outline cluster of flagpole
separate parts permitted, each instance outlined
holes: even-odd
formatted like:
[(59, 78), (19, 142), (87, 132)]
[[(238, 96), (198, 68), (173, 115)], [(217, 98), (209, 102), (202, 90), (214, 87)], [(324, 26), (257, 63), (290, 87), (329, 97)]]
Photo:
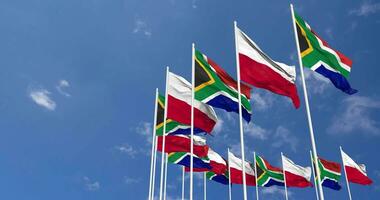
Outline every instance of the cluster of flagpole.
[[(302, 60), (294, 10), (293, 5), (290, 3), (290, 8), (292, 17), (294, 36), (296, 44), (298, 59), (304, 97), (305, 107), (309, 131), (312, 150), (310, 152), (311, 163), (312, 167), (313, 179), (316, 186), (315, 189), (317, 200), (324, 200), (324, 195), (322, 186), (321, 173), (318, 165), (314, 167), (313, 160), (318, 162), (318, 156), (316, 143), (314, 133), (312, 118), (309, 104), (307, 88), (303, 68), (303, 64)], [(247, 191), (246, 166), (243, 122), (241, 78), (239, 54), (239, 44), (237, 36), (239, 31), (236, 20), (234, 22), (235, 48), (237, 79), (238, 103), (239, 126), (242, 174), (243, 195), (243, 199), (247, 200)], [(189, 199), (193, 200), (194, 170), (194, 111), (195, 89), (195, 44), (192, 43), (191, 93), (190, 138), (190, 155), (189, 178)], [(165, 99), (162, 142), (162, 149), (160, 175), (159, 200), (166, 200), (167, 171), (168, 163), (168, 153), (165, 153), (166, 124), (168, 114), (167, 110), (168, 102), (168, 92), (169, 66), (166, 69), (166, 80)], [(152, 140), (151, 159), (150, 169), (149, 190), (148, 199), (153, 200), (155, 197), (155, 182), (157, 151), (157, 144), (158, 140), (156, 135), (157, 113), (157, 109), (158, 89), (156, 89), (154, 120)], [(228, 148), (228, 185), (229, 199), (232, 200), (232, 192), (230, 157), (230, 151)], [(256, 189), (255, 190), (256, 199), (259, 200), (259, 191), (257, 177), (256, 152), (254, 152), (254, 169)], [(185, 167), (182, 167), (182, 192), (181, 196), (183, 200), (185, 199)], [(206, 172), (203, 172), (204, 200), (208, 199), (207, 198)], [(288, 193), (285, 169), (283, 166), (282, 172), (283, 171), (285, 191), (285, 198), (288, 200)], [(352, 200), (351, 193), (347, 176), (346, 168), (344, 168), (344, 172), (348, 191), (349, 199)], [(281, 154), (282, 163), (284, 163), (284, 157), (282, 151)], [(343, 152), (340, 146), (341, 155), (343, 161)]]

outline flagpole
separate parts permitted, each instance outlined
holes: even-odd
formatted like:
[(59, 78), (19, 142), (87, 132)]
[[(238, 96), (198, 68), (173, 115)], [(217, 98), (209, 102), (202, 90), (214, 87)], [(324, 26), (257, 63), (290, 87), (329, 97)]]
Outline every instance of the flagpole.
[(257, 174), (256, 159), (256, 152), (254, 152), (254, 163), (255, 177), (256, 191), (256, 200), (259, 200), (258, 184), (257, 179)]
[(241, 97), (241, 93), (240, 74), (240, 64), (239, 59), (238, 50), (237, 33), (236, 35), (237, 27), (237, 23), (238, 22), (234, 21), (234, 25), (235, 43), (236, 63), (237, 73), (238, 96), (239, 104), (239, 119), (240, 133), (240, 137), (242, 161), (242, 170), (243, 188), (243, 192), (244, 200), (247, 200), (247, 188), (246, 184), (245, 167), (245, 161), (244, 142), (243, 123), (242, 116)]
[[(310, 155), (312, 170), (313, 174), (314, 186), (316, 194), (317, 200), (319, 200), (318, 190), (317, 185), (318, 184), (316, 179), (315, 178), (315, 171), (313, 159), (312, 155), (312, 151), (310, 149)], [(319, 165), (319, 159), (317, 162), (317, 165)], [(320, 167), (318, 166), (317, 166), (315, 167)]]
[(149, 187), (149, 195), (148, 199), (152, 200), (152, 196), (154, 186), (153, 181), (153, 175), (154, 177), (153, 171), (153, 167), (155, 160), (154, 161), (155, 145), (156, 132), (157, 116), (157, 108), (158, 92), (158, 88), (156, 88), (155, 97), (155, 104), (154, 115), (152, 137), (152, 141), (151, 158), (150, 172)]
[(163, 200), (163, 190), (164, 172), (165, 154), (165, 144), (166, 126), (167, 110), (168, 100), (168, 83), (169, 67), (167, 67), (166, 70), (166, 77), (165, 102), (164, 116), (163, 127), (163, 132), (162, 147), (161, 164), (161, 168), (160, 185), (160, 189), (159, 200)]
[(346, 183), (348, 191), (349, 197), (350, 200), (352, 200), (352, 198), (349, 184), (347, 176), (346, 169), (344, 165), (342, 150), (342, 148), (340, 145), (340, 151), (343, 164), (344, 171)]
[(195, 89), (194, 91), (195, 83), (195, 64), (194, 60), (195, 56), (195, 45), (196, 44), (192, 43), (192, 88), (191, 111), (191, 134), (190, 153), (190, 176), (190, 200), (193, 200), (193, 149), (193, 144), (194, 126), (194, 101), (195, 95), (194, 96)]
[(207, 193), (206, 180), (206, 172), (204, 172), (204, 200), (207, 200)]
[(230, 152), (228, 147), (228, 174), (229, 178), (228, 176), (229, 184), (229, 200), (232, 200), (231, 184), (231, 177), (230, 162)]
[[(301, 74), (302, 85), (303, 87), (304, 97), (308, 122), (312, 147), (314, 160), (317, 160), (317, 152), (312, 123), (311, 115), (309, 105), (308, 97), (305, 80), (304, 75), (303, 66), (300, 53), (300, 49), (295, 21), (293, 5), (291, 4), (290, 3), (292, 17), (294, 33), (294, 38), (295, 36), (297, 50), (298, 56), (299, 66)], [(320, 172), (318, 167), (316, 167), (317, 176), (319, 192), (320, 192), (320, 200), (324, 200), (323, 190), (321, 185), (320, 176), (319, 177)]]
[(185, 190), (184, 186), (185, 182), (184, 184), (185, 180), (185, 166), (183, 166), (182, 169), (182, 200), (184, 200), (184, 194)]
[(288, 200), (288, 194), (287, 189), (286, 176), (283, 161), (283, 154), (281, 151), (281, 156), (282, 166), (283, 170), (282, 168), (283, 172), (284, 180), (285, 191), (285, 194), (286, 200)]
[(157, 154), (157, 142), (158, 140), (156, 135), (155, 139), (154, 143), (155, 143), (154, 157), (153, 170), (152, 185), (152, 189), (151, 200), (155, 199), (154, 198), (155, 188), (155, 184), (156, 170)]
[(165, 163), (165, 174), (164, 178), (165, 176), (164, 181), (164, 190), (163, 199), (166, 200), (167, 194), (166, 196), (167, 186), (167, 176), (168, 160), (168, 154), (166, 154)]

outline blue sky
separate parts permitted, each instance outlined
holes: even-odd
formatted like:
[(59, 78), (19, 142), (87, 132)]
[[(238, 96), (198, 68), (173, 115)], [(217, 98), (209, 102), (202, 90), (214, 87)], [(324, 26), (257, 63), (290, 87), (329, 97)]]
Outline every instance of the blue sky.
[[(191, 43), (195, 42), (198, 49), (213, 59), (235, 77), (235, 59), (233, 35), (233, 19), (265, 51), (275, 60), (295, 65), (299, 74), (288, 1), (259, 1), (173, 0), (113, 0), (72, 0), (58, 1), (30, 0), (0, 0), (0, 167), (0, 199), (34, 200), (53, 199), (91, 200), (106, 199), (145, 199), (148, 193), (150, 137), (153, 118), (154, 92), (157, 86), (163, 93), (165, 78), (165, 66), (171, 66), (172, 71), (189, 79), (191, 70)], [(360, 92), (350, 97), (339, 91), (323, 78), (306, 70), (308, 88), (318, 150), (321, 157), (340, 162), (339, 144), (356, 160), (366, 164), (369, 176), (376, 182), (370, 187), (351, 185), (353, 199), (374, 199), (380, 196), (380, 160), (377, 153), (380, 136), (380, 109), (378, 56), (380, 13), (380, 1), (324, 1), (309, 0), (293, 2), (297, 11), (330, 45), (346, 54), (354, 62), (349, 81)], [(274, 165), (279, 166), (281, 151), (300, 165), (309, 165), (310, 142), (303, 100), (299, 110), (295, 110), (287, 99), (259, 89), (253, 89), (253, 123), (245, 126), (246, 156), (252, 160), (254, 151), (263, 156)], [(208, 144), (223, 156), (227, 156), (227, 146), (239, 155), (239, 144), (237, 114), (216, 110), (220, 120), (212, 138), (208, 137)], [(168, 199), (177, 199), (180, 195), (180, 171), (178, 166), (169, 165)], [(227, 187), (208, 181), (208, 198), (213, 199), (228, 199)], [(290, 189), (290, 199), (314, 199), (314, 188), (304, 189)], [(281, 188), (270, 188), (259, 192), (263, 199), (284, 199)], [(338, 192), (325, 189), (325, 196), (329, 199), (347, 199), (346, 187), (342, 178), (343, 190)], [(202, 183), (198, 175), (195, 182), (196, 199), (202, 198)], [(237, 184), (233, 189), (234, 199), (241, 199), (242, 189)], [(300, 97), (304, 100), (299, 79), (297, 83)], [(254, 188), (249, 188), (249, 198), (254, 199)]]

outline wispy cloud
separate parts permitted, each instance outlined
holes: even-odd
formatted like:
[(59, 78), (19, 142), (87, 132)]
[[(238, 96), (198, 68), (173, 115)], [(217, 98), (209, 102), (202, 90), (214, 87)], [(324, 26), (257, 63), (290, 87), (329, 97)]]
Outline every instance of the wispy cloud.
[(131, 145), (127, 144), (122, 144), (124, 145), (119, 145), (114, 147), (115, 149), (121, 153), (125, 154), (132, 158), (135, 158), (135, 155), (138, 154), (138, 151), (134, 149)]
[(56, 87), (57, 91), (62, 95), (68, 97), (72, 96), (71, 95), (63, 90), (65, 90), (65, 89), (70, 87), (70, 85), (68, 81), (66, 80), (60, 80), (57, 86)]
[(307, 81), (307, 88), (314, 94), (323, 94), (329, 86), (330, 82), (330, 80), (329, 80), (318, 73), (308, 69), (305, 69), (304, 72), (305, 78)]
[(380, 100), (375, 100), (368, 97), (360, 96), (354, 95), (356, 96), (350, 96), (343, 100), (343, 105), (340, 113), (333, 117), (332, 123), (328, 129), (328, 132), (332, 134), (345, 134), (350, 133), (356, 130), (360, 131), (362, 133), (368, 133), (374, 135), (379, 135), (380, 131), (379, 122), (373, 119), (371, 115), (374, 110), (380, 110)]
[(370, 1), (363, 1), (358, 8), (350, 10), (349, 13), (350, 14), (351, 14), (359, 16), (367, 16), (373, 14), (374, 14), (380, 11), (380, 3), (376, 2), (377, 3), (373, 3)]
[(146, 122), (141, 122), (135, 129), (136, 133), (137, 133), (145, 137), (148, 143), (151, 144), (152, 142), (152, 123)]
[(327, 28), (326, 27), (325, 31), (324, 31), (328, 38), (333, 39), (333, 31), (331, 27)]
[(275, 138), (274, 141), (276, 142), (272, 143), (273, 148), (274, 147), (279, 148), (284, 146), (288, 146), (292, 149), (291, 150), (295, 152), (299, 141), (288, 129), (282, 126), (277, 127), (277, 128), (273, 137)]
[(222, 131), (223, 127), (224, 121), (223, 119), (219, 118), (213, 130), (213, 133), (218, 134)]
[(198, 7), (197, 4), (197, 0), (192, 0), (192, 8), (195, 9)]
[(268, 137), (270, 133), (269, 131), (263, 128), (258, 125), (253, 123), (248, 123), (250, 124), (244, 124), (244, 133), (248, 134), (247, 135), (257, 139), (264, 140), (266, 140)]
[(89, 191), (96, 191), (100, 189), (100, 183), (97, 181), (92, 181), (89, 177), (85, 176), (84, 175), (83, 180), (85, 185), (85, 189)]
[(147, 37), (148, 37), (148, 38), (152, 36), (152, 33), (150, 29), (145, 21), (141, 19), (136, 19), (134, 23), (135, 23), (134, 27), (132, 32), (135, 34), (142, 34)]
[[(279, 186), (274, 186), (272, 187), (265, 187), (261, 189), (263, 190), (260, 190), (263, 195), (269, 195), (271, 196), (276, 195), (280, 195), (285, 196), (285, 190), (282, 188), (277, 187)], [(292, 196), (294, 194), (288, 190), (288, 196)]]
[(56, 105), (55, 101), (52, 100), (50, 96), (51, 93), (47, 90), (42, 88), (38, 89), (30, 89), (29, 93), (29, 97), (38, 105), (47, 109), (48, 110), (53, 111), (56, 109)]
[(125, 177), (124, 180), (125, 183), (128, 184), (136, 184), (141, 182), (141, 178), (135, 178), (129, 177)]
[(264, 111), (271, 107), (272, 107), (274, 100), (273, 94), (270, 93), (266, 91), (255, 91), (255, 92), (251, 94), (251, 98), (253, 103), (253, 109), (259, 111)]

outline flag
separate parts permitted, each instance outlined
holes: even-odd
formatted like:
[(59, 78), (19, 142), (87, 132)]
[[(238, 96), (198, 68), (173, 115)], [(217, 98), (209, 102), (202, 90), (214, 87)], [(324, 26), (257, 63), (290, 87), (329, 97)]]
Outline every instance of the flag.
[[(242, 160), (233, 155), (230, 151), (229, 153), (230, 176), (231, 182), (231, 183), (238, 184), (243, 184), (243, 173)], [(245, 169), (246, 185), (254, 186), (256, 185), (255, 180), (255, 175), (254, 170), (249, 162), (245, 161), (244, 160)]]
[(280, 186), (284, 186), (284, 178), (282, 170), (279, 168), (271, 166), (265, 159), (261, 157), (256, 155), (256, 162), (257, 178), (257, 182), (258, 186), (269, 187), (275, 185)]
[[(190, 152), (191, 141), (190, 136), (182, 135), (167, 135), (169, 136), (165, 136), (165, 151), (166, 153), (179, 152)], [(194, 145), (193, 150), (194, 154), (200, 157), (205, 157), (207, 156), (209, 147), (206, 144), (206, 140), (199, 136), (193, 136), (194, 141), (193, 143)], [(163, 136), (158, 136), (157, 149), (158, 151), (162, 152), (162, 146)]]
[(346, 93), (351, 95), (357, 92), (357, 90), (352, 88), (351, 87), (347, 79), (351, 70), (352, 62), (350, 59), (338, 51), (331, 48), (327, 42), (322, 39), (311, 29), (310, 25), (305, 22), (299, 15), (295, 13), (296, 31), (297, 29), (298, 41), (299, 47), (302, 60), (303, 66), (309, 68), (314, 71), (320, 74), (329, 79), (333, 83), (335, 87)]
[(318, 164), (320, 172), (320, 179), (322, 183), (322, 186), (335, 190), (340, 190), (341, 188), (341, 184), (340, 186), (339, 182), (341, 175), (341, 167), (339, 163), (334, 162), (330, 161), (320, 158), (318, 158), (319, 162)]
[(345, 167), (347, 178), (349, 182), (355, 183), (363, 185), (368, 185), (372, 184), (372, 180), (368, 177), (366, 172), (366, 168), (364, 164), (358, 164), (344, 152), (341, 149), (342, 158), (344, 167)]
[[(221, 174), (225, 174), (228, 169), (226, 161), (217, 153), (210, 148), (209, 147), (207, 158), (208, 158), (210, 162), (211, 170), (207, 168), (202, 169), (200, 168), (193, 171), (200, 172), (204, 172), (211, 171), (216, 174), (220, 175)], [(185, 168), (185, 171), (190, 171), (190, 169), (189, 168)]]
[(311, 175), (311, 168), (309, 167), (303, 167), (296, 164), (293, 161), (286, 157), (282, 155), (282, 163), (285, 174), (285, 179), (287, 187), (307, 187), (312, 186), (311, 181), (310, 183)]
[[(182, 77), (178, 76), (173, 73), (169, 72), (168, 79), (168, 108), (167, 115), (168, 119), (172, 119), (181, 123), (189, 125), (191, 124), (191, 112), (192, 90), (192, 85)], [(210, 134), (215, 125), (217, 120), (217, 117), (213, 108), (197, 100), (194, 100), (194, 126)]]
[(210, 171), (208, 172), (206, 172), (206, 176), (209, 180), (213, 180), (214, 181), (222, 184), (227, 185), (229, 184), (227, 172), (224, 174), (215, 174), (214, 172)]
[(236, 34), (236, 38), (238, 45), (238, 49), (237, 50), (239, 55), (240, 71), (241, 80), (256, 87), (266, 89), (274, 93), (285, 96), (290, 97), (295, 107), (299, 109), (300, 103), (297, 91), (296, 84), (295, 86), (296, 74), (295, 67), (274, 61), (267, 55), (243, 32), (237, 28)]
[[(218, 108), (223, 109), (228, 112), (234, 112), (239, 113), (239, 107), (238, 95), (237, 82), (226, 72), (212, 60), (205, 55), (200, 52), (201, 51), (195, 50), (195, 98), (200, 101), (214, 107)], [(251, 106), (249, 101), (250, 97), (250, 92), (251, 88), (245, 84), (241, 84), (241, 92), (242, 114), (243, 118), (248, 122), (250, 121), (251, 117)]]
[[(191, 135), (191, 126), (184, 124), (182, 124), (173, 120), (167, 118), (166, 123), (166, 135), (185, 134), (189, 135), (190, 133)], [(162, 136), (163, 132), (164, 117), (165, 103), (165, 98), (162, 94), (158, 96), (157, 105), (157, 116), (156, 131), (156, 135), (158, 136)], [(203, 132), (201, 129), (195, 128), (194, 127), (194, 132), (195, 134)]]
[[(173, 152), (168, 154), (168, 162), (175, 164), (181, 165), (186, 167), (190, 167), (191, 154), (188, 152)], [(204, 169), (211, 169), (210, 163), (207, 157), (204, 157), (202, 158), (195, 155), (193, 155), (193, 169), (199, 169), (197, 168)]]

